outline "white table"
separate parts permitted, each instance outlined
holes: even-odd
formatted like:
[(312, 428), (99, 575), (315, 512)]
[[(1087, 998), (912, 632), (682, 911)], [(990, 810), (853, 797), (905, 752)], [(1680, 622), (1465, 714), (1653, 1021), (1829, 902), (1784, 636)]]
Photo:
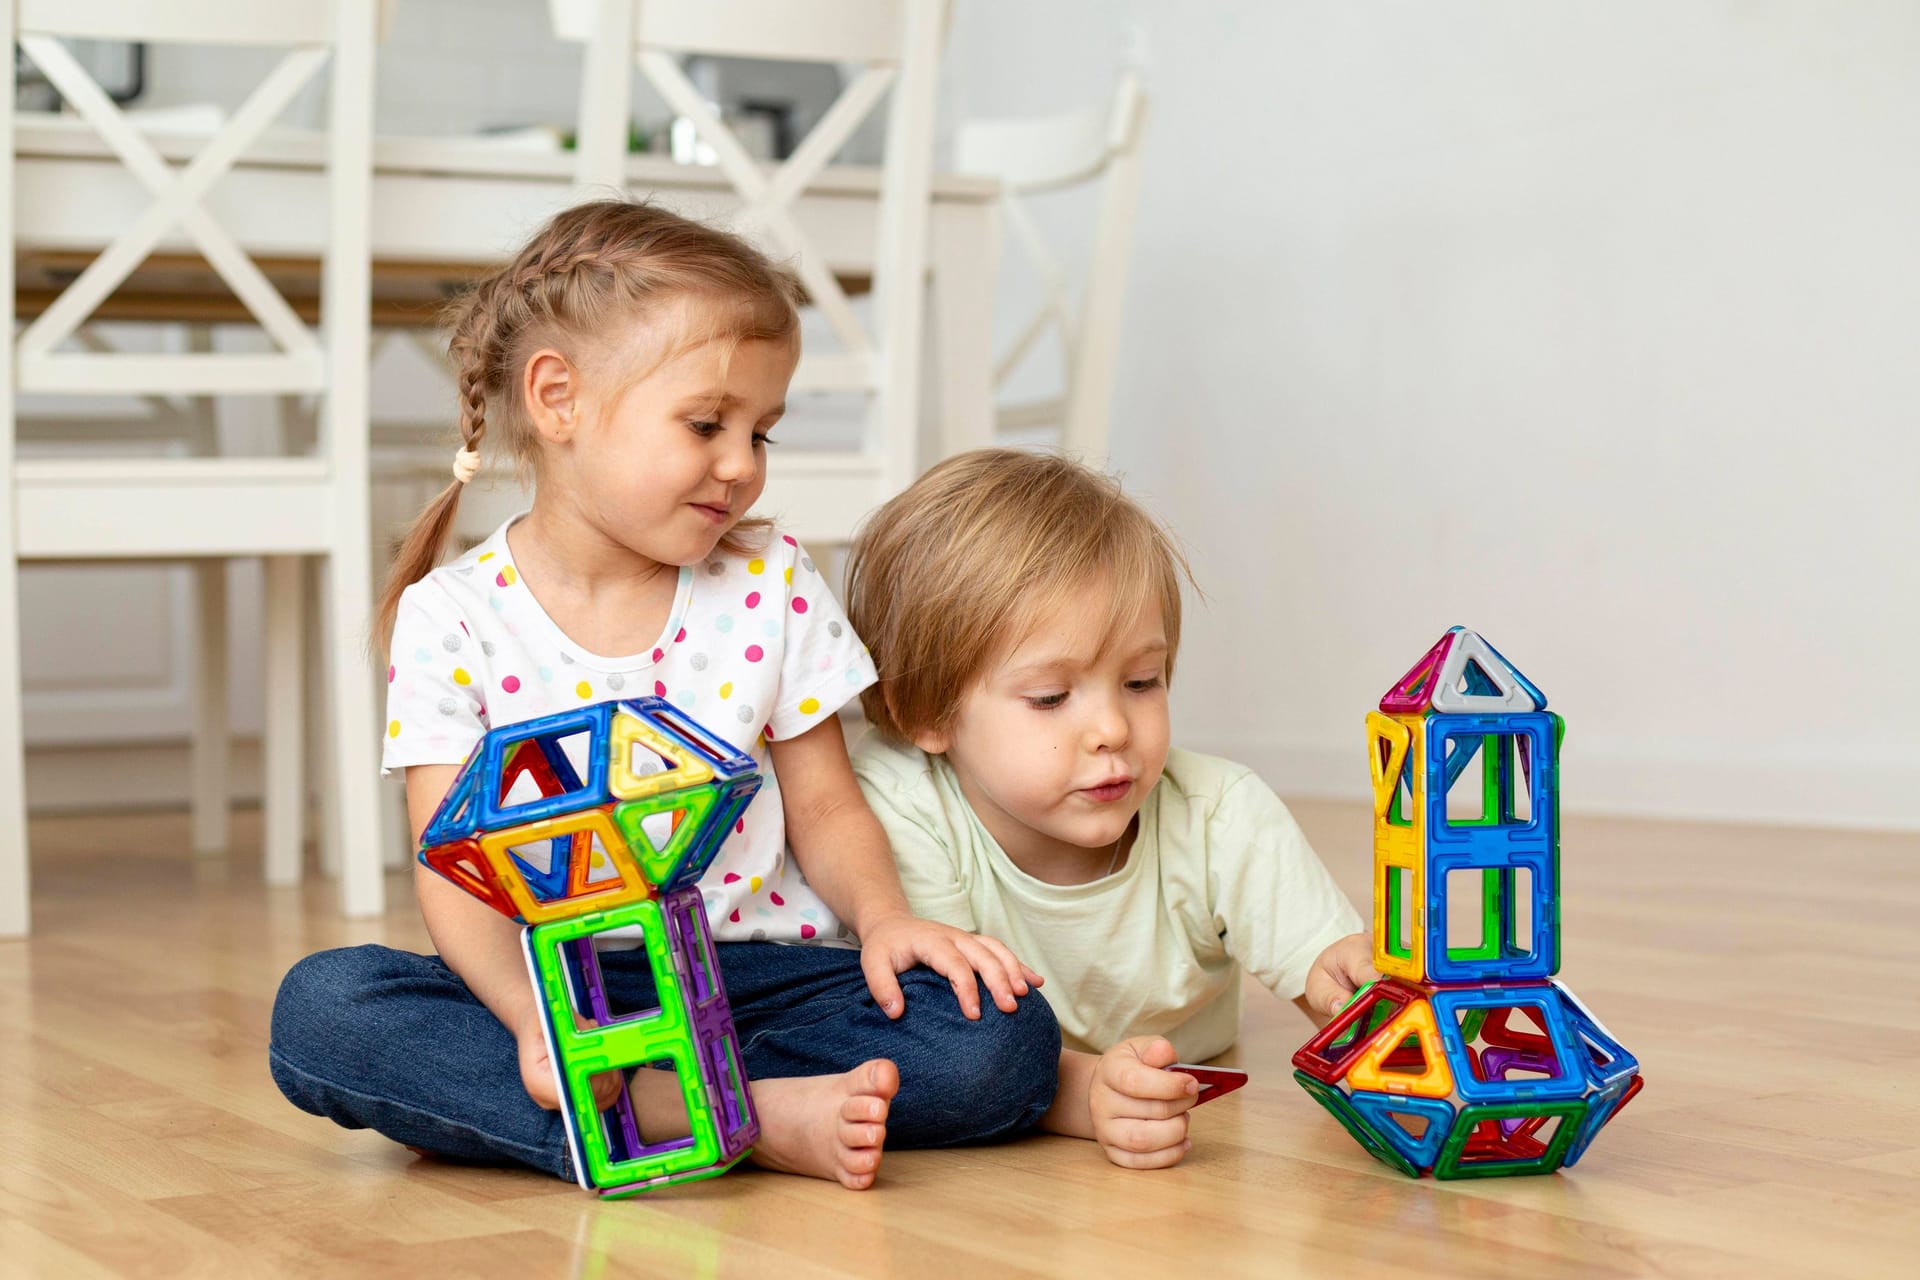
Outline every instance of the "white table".
[[(552, 212), (591, 194), (573, 186), (571, 152), (533, 150), (477, 138), (390, 138), (375, 141), (371, 236), (373, 261), (416, 272), (425, 263), (467, 268), (504, 259)], [(929, 352), (938, 434), (923, 433), (923, 439), (987, 438), (993, 413), (992, 310), (1000, 247), (998, 183), (991, 179), (943, 174), (933, 179), (929, 242), (932, 325)], [(109, 242), (149, 197), (89, 127), (74, 118), (20, 114), (14, 187), (17, 235), (22, 249), (92, 251)], [(325, 237), (321, 141), (310, 134), (289, 130), (269, 133), (208, 196), (207, 210), (255, 256), (297, 259), (315, 256)], [(837, 275), (870, 273), (880, 171), (836, 166), (825, 170), (796, 204), (796, 218)], [(719, 171), (643, 154), (629, 158), (630, 188), (690, 216), (725, 219), (739, 201)], [(198, 134), (156, 134), (150, 140), (170, 163), (188, 161), (205, 142)], [(160, 250), (192, 248), (171, 239)]]
[[(461, 281), (516, 251), (536, 225), (557, 210), (596, 193), (575, 188), (571, 153), (529, 150), (484, 139), (390, 139), (375, 142), (371, 234), (378, 324), (381, 281), (431, 296), (435, 263), (447, 266), (446, 280)], [(929, 231), (930, 307), (929, 418), (922, 441), (953, 440), (955, 423), (986, 438), (993, 415), (992, 308), (1000, 244), (998, 183), (991, 179), (942, 176), (933, 179)], [(11, 187), (19, 251), (91, 256), (111, 241), (151, 198), (87, 125), (70, 117), (19, 115), (15, 164)], [(315, 135), (289, 130), (269, 132), (208, 195), (204, 207), (272, 277), (300, 283), (325, 241), (324, 152)], [(795, 204), (796, 218), (837, 276), (870, 274), (881, 175), (876, 169), (828, 168)], [(871, 485), (827, 453), (785, 452), (767, 497), (798, 536), (814, 538), (813, 527), (839, 529), (870, 501)], [(689, 215), (724, 218), (738, 206), (732, 189), (717, 171), (635, 155), (626, 174), (632, 190)], [(204, 134), (156, 132), (148, 138), (170, 164), (185, 164), (205, 146)], [(155, 254), (193, 254), (195, 247), (178, 237), (161, 241)], [(435, 447), (429, 491), (444, 483), (445, 450)], [(261, 460), (260, 467), (318, 465), (309, 459)], [(85, 548), (37, 547), (40, 555), (81, 554)], [(193, 322), (161, 308), (148, 319)]]

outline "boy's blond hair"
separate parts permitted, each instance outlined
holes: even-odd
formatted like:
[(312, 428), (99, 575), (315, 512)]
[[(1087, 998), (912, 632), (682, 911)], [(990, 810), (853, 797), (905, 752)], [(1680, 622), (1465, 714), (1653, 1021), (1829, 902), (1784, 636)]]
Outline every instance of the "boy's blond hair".
[(1110, 586), (1107, 636), (1114, 636), (1150, 604), (1158, 603), (1166, 627), (1168, 678), (1179, 642), (1182, 577), (1192, 578), (1184, 558), (1160, 524), (1122, 492), (1118, 481), (1059, 455), (985, 448), (944, 460), (876, 511), (859, 530), (846, 567), (850, 621), (871, 652), (881, 678), (861, 695), (866, 718), (886, 737), (906, 743), (922, 732), (945, 730), (990, 661), (1023, 641), (1036, 621), (1091, 583)]

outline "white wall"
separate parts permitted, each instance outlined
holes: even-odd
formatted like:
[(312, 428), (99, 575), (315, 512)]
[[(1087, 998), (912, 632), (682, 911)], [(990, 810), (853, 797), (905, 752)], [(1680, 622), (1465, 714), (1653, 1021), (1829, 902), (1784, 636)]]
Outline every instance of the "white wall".
[(1127, 21), (1144, 26), (1154, 104), (1114, 423), (1114, 461), (1187, 542), (1210, 602), (1191, 614), (1176, 698), (1180, 739), (1255, 763), (1285, 792), (1360, 792), (1363, 711), (1453, 621), (1479, 628), (1545, 688), (1569, 722), (1564, 802), (1569, 808), (1920, 828), (1920, 507), (1920, 9), (1905, 0), (1748, 0), (1313, 4), (1289, 0), (1184, 0), (1179, 5), (960, 0), (950, 61), (955, 106), (988, 115), (1055, 110), (1098, 99), (1119, 60)]
[[(577, 111), (582, 63), (581, 47), (554, 36), (545, 0), (395, 0), (391, 28), (377, 53), (376, 128), (379, 133), (411, 135), (464, 134), (483, 129), (572, 122)], [(196, 45), (153, 48), (148, 90), (140, 106), (157, 107), (215, 102), (231, 107), (252, 89), (280, 56), (277, 51)], [(305, 91), (284, 117), (292, 124), (318, 124), (322, 114), (324, 77)], [(641, 103), (641, 117), (654, 120), (665, 112), (651, 96)]]
[[(945, 117), (1074, 109), (1103, 99), (1136, 25), (1144, 36), (1153, 103), (1114, 431), (1114, 460), (1187, 541), (1209, 601), (1193, 611), (1176, 699), (1182, 740), (1255, 763), (1285, 792), (1359, 792), (1362, 712), (1453, 621), (1478, 627), (1543, 685), (1569, 720), (1568, 807), (1920, 828), (1919, 440), (1920, 396), (1920, 10), (1906, 0), (1660, 0), (1306, 3), (1301, 0), (956, 0), (943, 91)], [(553, 40), (537, 0), (405, 0), (381, 62), (380, 128), (408, 134), (571, 117), (579, 52)], [(155, 62), (153, 103), (232, 97), (255, 66), (199, 53), (189, 66)], [(1087, 226), (1088, 202), (1069, 198), (1042, 213), (1061, 229)]]

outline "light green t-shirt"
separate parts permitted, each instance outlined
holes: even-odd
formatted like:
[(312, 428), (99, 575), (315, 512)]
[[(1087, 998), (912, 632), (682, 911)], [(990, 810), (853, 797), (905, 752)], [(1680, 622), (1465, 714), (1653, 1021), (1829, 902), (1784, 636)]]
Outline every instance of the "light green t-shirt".
[(1361, 922), (1277, 795), (1251, 770), (1224, 760), (1175, 749), (1140, 811), (1138, 835), (1123, 869), (1080, 886), (1051, 885), (1028, 875), (1010, 860), (971, 810), (947, 761), (869, 734), (854, 754), (854, 768), (865, 795), (889, 835), (907, 895), (919, 915), (999, 938), (1046, 980), (1043, 990), (1060, 1023), (1066, 1047), (1096, 1054), (1133, 1035), (1158, 1034), (1170, 1039), (1184, 1061), (1204, 1060), (1229, 1048), (1239, 1032), (1241, 971), (1250, 972), (1283, 1000), (1300, 995), (1314, 958), (1331, 942), (1361, 929)]

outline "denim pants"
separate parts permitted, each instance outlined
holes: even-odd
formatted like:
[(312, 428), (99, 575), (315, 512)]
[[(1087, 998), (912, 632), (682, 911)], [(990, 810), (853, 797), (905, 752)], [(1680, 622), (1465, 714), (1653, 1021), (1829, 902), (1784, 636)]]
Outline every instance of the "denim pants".
[[(273, 1009), (269, 1058), (273, 1079), (295, 1106), (349, 1128), (371, 1128), (398, 1142), (460, 1160), (528, 1165), (570, 1180), (573, 1176), (561, 1116), (534, 1103), (521, 1084), (515, 1038), (438, 957), (366, 945), (314, 953), (296, 964), (283, 979)], [(900, 974), (907, 1010), (897, 1022), (887, 1019), (868, 992), (857, 950), (735, 941), (715, 944), (749, 1077), (755, 1079), (839, 1073), (877, 1056), (894, 1060), (902, 1082), (888, 1119), (888, 1147), (934, 1147), (999, 1139), (1033, 1126), (1054, 1100), (1061, 1035), (1052, 1011), (1037, 992), (1021, 999), (1016, 1014), (1000, 1013), (982, 986), (980, 1021), (966, 1020), (946, 979), (922, 967)], [(603, 951), (600, 958), (610, 1001), (615, 1009), (651, 1006), (652, 984), (644, 950)]]

